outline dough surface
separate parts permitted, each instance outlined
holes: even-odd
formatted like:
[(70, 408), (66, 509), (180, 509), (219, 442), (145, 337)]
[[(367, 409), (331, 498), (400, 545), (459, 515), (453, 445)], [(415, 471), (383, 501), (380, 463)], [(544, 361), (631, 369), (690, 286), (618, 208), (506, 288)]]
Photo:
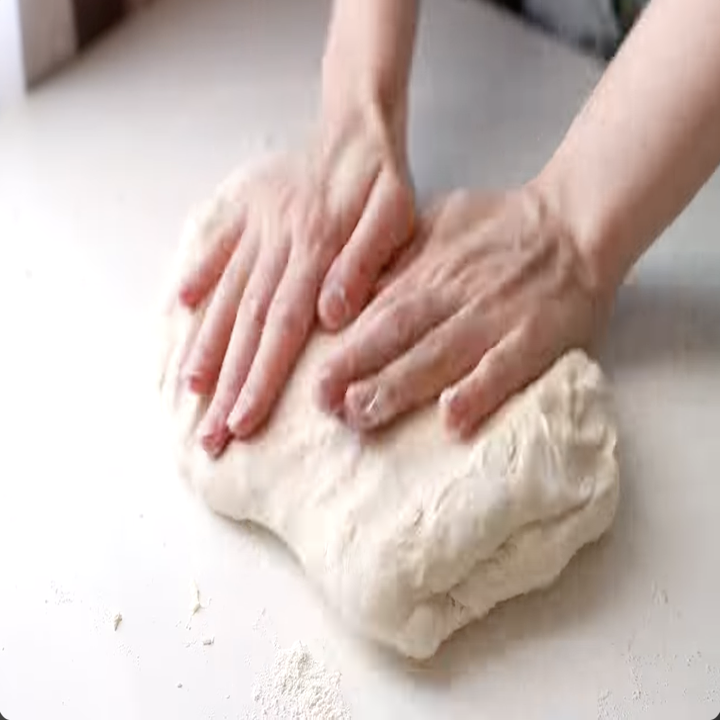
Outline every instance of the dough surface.
[[(448, 438), (434, 405), (372, 438), (360, 438), (315, 407), (313, 392), (319, 366), (337, 338), (313, 336), (267, 428), (249, 443), (233, 443), (217, 461), (210, 460), (196, 441), (195, 432), (206, 403), (186, 390), (179, 378), (180, 365), (199, 328), (203, 308), (192, 314), (170, 301), (163, 316), (161, 394), (170, 415), (173, 442), (181, 472), (214, 511), (237, 520), (248, 520), (265, 526), (285, 542), (312, 581), (347, 622), (366, 635), (413, 658), (428, 658), (456, 629), (486, 614), (496, 603), (551, 583), (581, 546), (598, 538), (611, 525), (618, 499), (619, 481), (615, 455), (616, 437), (606, 385), (599, 368), (578, 350), (566, 354), (540, 379), (512, 399), (466, 444)], [(233, 203), (233, 178), (187, 220), (177, 266), (183, 267), (234, 220), (237, 211)]]

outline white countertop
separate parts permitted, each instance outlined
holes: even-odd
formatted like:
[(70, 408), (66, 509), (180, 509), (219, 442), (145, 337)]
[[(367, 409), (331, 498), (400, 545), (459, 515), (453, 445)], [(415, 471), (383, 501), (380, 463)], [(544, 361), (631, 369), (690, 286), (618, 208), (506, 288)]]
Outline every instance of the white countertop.
[[(252, 685), (278, 649), (301, 639), (328, 668), (342, 672), (341, 689), (355, 719), (446, 718), (553, 720), (644, 718), (714, 718), (720, 711), (720, 578), (716, 526), (720, 500), (720, 178), (716, 177), (648, 256), (624, 290), (600, 357), (615, 386), (621, 431), (622, 501), (611, 535), (579, 555), (552, 589), (511, 602), (458, 635), (426, 666), (407, 664), (344, 631), (277, 542), (209, 514), (181, 483), (165, 446), (154, 390), (152, 343), (153, 302), (187, 205), (200, 198), (234, 165), (260, 150), (303, 136), (313, 113), (327, 4), (307, 1), (175, 0), (142, 13), (25, 103), (0, 113), (0, 652), (0, 712), (9, 718), (237, 718), (253, 711)], [(475, 2), (426, 1), (414, 81), (411, 152), (416, 179), (422, 194), (464, 183), (503, 185), (521, 180), (540, 167), (599, 74), (599, 66)], [(187, 627), (193, 579), (210, 603)], [(111, 623), (116, 611), (124, 617), (116, 632)]]

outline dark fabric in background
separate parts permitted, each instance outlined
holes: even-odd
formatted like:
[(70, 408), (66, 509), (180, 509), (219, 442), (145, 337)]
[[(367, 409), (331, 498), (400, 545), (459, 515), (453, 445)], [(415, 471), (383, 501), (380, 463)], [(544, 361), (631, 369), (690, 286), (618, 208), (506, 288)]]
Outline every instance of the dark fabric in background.
[[(125, 0), (73, 0), (75, 24), (79, 49), (83, 48), (104, 32), (122, 19), (127, 11)], [(522, 12), (522, 0), (491, 0), (491, 1), (512, 11), (518, 13)]]
[(522, 9), (522, 0), (492, 0), (495, 4), (503, 6), (517, 13), (520, 13)]
[(124, 0), (73, 0), (74, 15), (78, 46), (81, 50), (101, 34), (122, 19), (126, 12)]

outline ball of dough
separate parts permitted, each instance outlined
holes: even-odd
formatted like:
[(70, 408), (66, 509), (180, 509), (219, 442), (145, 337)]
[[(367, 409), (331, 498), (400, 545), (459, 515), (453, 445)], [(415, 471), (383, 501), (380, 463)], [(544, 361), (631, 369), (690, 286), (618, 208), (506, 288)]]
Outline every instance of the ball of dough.
[[(192, 313), (170, 300), (163, 315), (161, 393), (169, 414), (178, 462), (184, 476), (214, 511), (237, 520), (261, 524), (282, 539), (331, 606), (356, 630), (413, 658), (428, 658), (452, 632), (487, 613), (497, 603), (551, 583), (581, 546), (598, 538), (611, 524), (618, 500), (619, 480), (615, 453), (616, 436), (606, 384), (598, 366), (579, 350), (566, 354), (539, 379), (509, 401), (466, 443), (450, 439), (444, 430), (434, 405), (371, 437), (361, 437), (318, 409), (312, 397), (318, 370), (338, 338), (320, 335), (312, 337), (267, 427), (249, 442), (233, 442), (217, 461), (206, 456), (195, 434), (207, 401), (189, 392), (179, 376), (180, 366), (201, 324), (204, 307)], [(237, 212), (233, 199), (236, 179), (231, 179), (187, 221), (176, 267), (183, 268), (216, 236), (235, 221)]]

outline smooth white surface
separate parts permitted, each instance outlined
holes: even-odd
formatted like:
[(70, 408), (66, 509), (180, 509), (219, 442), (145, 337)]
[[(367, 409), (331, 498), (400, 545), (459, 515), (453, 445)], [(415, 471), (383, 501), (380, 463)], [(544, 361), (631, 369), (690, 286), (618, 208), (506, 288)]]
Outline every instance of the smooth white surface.
[[(160, 5), (142, 14), (25, 104), (0, 115), (0, 363), (2, 386), (0, 496), (0, 712), (9, 718), (236, 718), (252, 707), (251, 684), (276, 650), (302, 639), (328, 667), (343, 672), (342, 689), (355, 718), (575, 719), (584, 718), (714, 718), (720, 711), (720, 588), (715, 529), (720, 499), (720, 183), (717, 177), (647, 257), (624, 292), (600, 358), (615, 384), (622, 438), (623, 494), (611, 536), (577, 557), (553, 589), (510, 603), (450, 642), (428, 666), (406, 665), (345, 633), (278, 545), (210, 514), (181, 485), (163, 444), (150, 355), (153, 302), (186, 207), (254, 150), (303, 135), (313, 114), (326, 4), (214, 0)], [(414, 80), (412, 154), (416, 179), (423, 194), (460, 183), (501, 185), (521, 180), (542, 164), (598, 75), (597, 67), (473, 2), (426, 2)], [(187, 627), (194, 578), (210, 604)], [(208, 634), (216, 636), (214, 645), (190, 644)], [(111, 619), (118, 610), (125, 619), (114, 633)]]

